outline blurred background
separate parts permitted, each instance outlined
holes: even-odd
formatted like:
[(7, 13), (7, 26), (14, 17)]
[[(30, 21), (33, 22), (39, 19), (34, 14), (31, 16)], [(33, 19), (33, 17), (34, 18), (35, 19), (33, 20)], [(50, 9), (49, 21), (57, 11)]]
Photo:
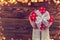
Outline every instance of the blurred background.
[(50, 40), (60, 40), (60, 0), (0, 0), (0, 40), (32, 40), (32, 28), (30, 24), (28, 19), (29, 15), (33, 10), (38, 9), (41, 5), (42, 7), (42, 5), (46, 7), (46, 8), (50, 13), (51, 14), (52, 14), (55, 19), (53, 23), (50, 28)]

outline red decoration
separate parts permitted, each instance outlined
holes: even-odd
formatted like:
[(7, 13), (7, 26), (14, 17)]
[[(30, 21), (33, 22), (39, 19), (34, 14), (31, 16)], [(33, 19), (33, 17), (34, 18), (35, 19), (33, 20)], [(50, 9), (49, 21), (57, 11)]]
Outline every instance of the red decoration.
[(39, 10), (43, 15), (46, 11), (46, 8), (43, 6), (39, 8)]
[(35, 22), (36, 20), (36, 16), (37, 16), (35, 12), (33, 11), (30, 16), (30, 19)]
[(42, 23), (40, 28), (41, 30), (45, 30), (46, 28), (46, 26)]
[(47, 21), (50, 23), (54, 21), (54, 19), (52, 15), (50, 15), (50, 19)]

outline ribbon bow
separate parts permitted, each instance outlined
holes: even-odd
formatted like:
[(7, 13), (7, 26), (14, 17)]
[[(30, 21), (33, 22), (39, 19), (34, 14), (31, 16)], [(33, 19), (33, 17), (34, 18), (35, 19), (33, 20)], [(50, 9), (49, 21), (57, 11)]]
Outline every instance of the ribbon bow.
[(40, 28), (42, 23), (47, 27), (49, 23), (48, 22), (47, 20), (51, 19), (50, 18), (49, 12), (47, 11), (42, 15), (39, 10), (36, 10), (35, 12), (37, 16), (36, 19), (35, 23), (36, 23), (38, 28)]

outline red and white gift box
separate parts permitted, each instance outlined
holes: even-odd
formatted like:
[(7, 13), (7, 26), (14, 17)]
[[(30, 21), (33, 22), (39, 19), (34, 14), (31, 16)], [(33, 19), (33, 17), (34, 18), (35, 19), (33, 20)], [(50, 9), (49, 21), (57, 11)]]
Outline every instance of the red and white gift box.
[(29, 17), (30, 17), (31, 21), (34, 21), (39, 29), (44, 30), (48, 27), (49, 24), (54, 21), (54, 20), (53, 16), (49, 14), (49, 13), (46, 9), (45, 7), (41, 7), (37, 10), (32, 11)]

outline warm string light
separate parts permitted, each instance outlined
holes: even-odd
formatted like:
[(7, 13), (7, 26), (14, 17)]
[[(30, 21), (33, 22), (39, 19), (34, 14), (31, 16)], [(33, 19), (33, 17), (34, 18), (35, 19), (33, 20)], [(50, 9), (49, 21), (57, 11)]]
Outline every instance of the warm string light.
[(2, 3), (4, 0), (1, 0)]
[(29, 7), (31, 4), (31, 2), (28, 2)]
[(31, 2), (34, 2), (36, 0), (31, 0)]
[[(2, 32), (0, 32), (0, 40), (5, 40), (6, 38), (4, 36)], [(0, 26), (0, 30), (2, 27), (3, 26)], [(3, 30), (2, 29), (2, 31), (3, 31)]]
[(28, 0), (25, 0), (25, 3), (28, 3)]
[(60, 2), (59, 0), (52, 0), (55, 2), (53, 3), (59, 4)]
[(24, 0), (22, 0), (22, 3), (24, 3)]
[[(17, 1), (23, 3), (28, 3), (29, 4), (29, 0), (10, 0), (6, 2), (5, 0), (1, 0), (0, 3), (0, 4), (4, 4), (2, 3), (8, 4), (8, 2), (12, 4), (15, 3), (17, 3)], [(43, 2), (43, 0), (31, 0), (30, 2)]]
[(9, 4), (7, 3), (9, 2), (5, 2), (5, 5)]
[(57, 5), (58, 3), (59, 5), (60, 1), (57, 1)]
[(17, 0), (18, 2), (22, 2), (24, 0)]
[(3, 35), (2, 39), (5, 40), (6, 39)]
[(12, 4), (16, 2), (16, 0), (9, 0), (8, 2)]
[(31, 38), (28, 38), (28, 40), (31, 40)]
[(14, 38), (11, 38), (11, 40), (14, 40)]
[(54, 1), (55, 4), (56, 2), (56, 0), (52, 0)]
[(44, 2), (44, 0), (31, 0), (31, 2)]
[(60, 40), (60, 35), (59, 38)]
[(52, 2), (48, 1), (48, 5), (49, 4)]
[(28, 3), (28, 0), (16, 0), (19, 2), (24, 3)]
[(31, 0), (31, 2), (38, 2), (38, 0)]
[(4, 0), (0, 0), (0, 5), (2, 5), (6, 2)]
[[(11, 4), (17, 4), (17, 2), (24, 3), (28, 3), (26, 4), (31, 5), (32, 2), (44, 2), (44, 0), (34, 0), (28, 1), (30, 0), (10, 0), (6, 1), (4, 0), (0, 0), (0, 5), (4, 5)], [(60, 2), (59, 0), (52, 0), (55, 2), (53, 3), (59, 4)], [(50, 4), (50, 0), (46, 0), (45, 1), (49, 3), (47, 4)]]
[(37, 2), (37, 0), (34, 1)]
[(38, 0), (38, 2), (44, 2), (44, 0)]
[(49, 40), (53, 40), (55, 39), (51, 39)]

